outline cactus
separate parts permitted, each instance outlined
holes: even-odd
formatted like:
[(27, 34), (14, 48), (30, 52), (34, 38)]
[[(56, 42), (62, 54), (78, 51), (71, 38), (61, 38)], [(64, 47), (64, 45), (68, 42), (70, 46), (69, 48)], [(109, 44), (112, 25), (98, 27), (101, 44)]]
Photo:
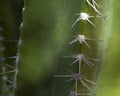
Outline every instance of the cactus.
[[(115, 96), (119, 96), (120, 95), (119, 82), (119, 52), (120, 54), (119, 47), (119, 41), (120, 43), (119, 37), (116, 36), (119, 36), (119, 18), (120, 14), (118, 13), (119, 9), (120, 8), (118, 2), (120, 1), (118, 0), (107, 0), (109, 1), (104, 1), (104, 10), (105, 8), (104, 14), (108, 15), (107, 16), (106, 21), (105, 19), (105, 24), (103, 28), (104, 35), (105, 41), (104, 41), (102, 50), (98, 50), (102, 53), (102, 58), (103, 58), (101, 67), (101, 71), (98, 73), (100, 74), (98, 78), (98, 84), (96, 90), (96, 92), (97, 96), (112, 96), (114, 94)], [(102, 33), (101, 36), (103, 35)]]
[[(89, 60), (96, 61), (100, 61), (97, 59), (88, 58), (85, 53), (84, 55), (83, 52), (88, 51), (92, 52), (93, 49), (94, 50), (98, 49), (96, 48), (91, 48), (89, 44), (88, 44), (86, 40), (91, 40), (91, 42), (94, 41), (98, 41), (99, 39), (98, 40), (93, 37), (91, 37), (90, 36), (88, 32), (89, 32), (89, 29), (88, 26), (93, 27), (95, 27), (92, 29), (95, 29), (96, 25), (95, 25), (92, 20), (91, 22), (92, 17), (93, 19), (97, 18), (99, 19), (104, 17), (106, 17), (101, 15), (100, 11), (97, 10), (96, 5), (98, 8), (98, 3), (93, 0), (91, 2), (88, 0), (83, 2), (85, 7), (85, 2), (87, 3), (89, 7), (93, 9), (91, 12), (95, 11), (97, 14), (94, 13), (93, 15), (89, 15), (89, 14), (83, 11), (84, 12), (78, 13), (77, 12), (78, 17), (72, 25), (71, 28), (74, 28), (76, 24), (83, 21), (84, 23), (86, 20), (89, 25), (85, 24), (83, 28), (81, 28), (81, 29), (78, 34), (83, 34), (81, 35), (74, 36), (77, 37), (69, 43), (70, 45), (78, 41), (81, 45), (80, 48), (83, 50), (79, 50), (80, 54), (71, 56), (64, 56), (67, 57), (77, 58), (70, 64), (72, 65), (77, 62), (78, 62), (78, 68), (77, 73), (70, 75), (55, 75), (55, 77), (66, 78), (71, 77), (71, 79), (67, 81), (69, 81), (74, 80), (74, 84), (75, 82), (73, 89), (72, 87), (72, 92), (74, 92), (74, 94), (71, 94), (71, 92), (70, 92), (70, 96), (76, 96), (80, 94), (82, 95), (83, 94), (88, 95), (92, 95), (96, 96), (95, 92), (89, 87), (90, 85), (86, 83), (89, 83), (95, 85), (97, 84), (93, 82), (86, 78), (85, 78), (84, 74), (86, 74), (90, 76), (88, 77), (93, 79), (93, 75), (95, 78), (95, 67), (94, 63)], [(83, 49), (82, 46), (83, 46), (82, 43), (85, 43), (86, 46), (91, 49), (91, 50), (87, 50), (89, 49), (83, 47)], [(91, 70), (86, 67), (88, 66), (85, 66), (85, 64), (89, 66), (91, 69)], [(95, 53), (94, 52), (91, 56), (93, 55), (94, 56), (97, 54)], [(84, 90), (84, 92), (80, 92), (80, 90)], [(83, 23), (79, 23), (82, 25), (80, 26), (83, 26)], [(97, 31), (92, 31), (91, 34), (94, 32), (95, 32)], [(79, 83), (81, 83), (81, 86), (79, 86)], [(88, 36), (91, 38), (86, 37), (86, 35)], [(87, 71), (83, 71), (85, 70), (87, 69)], [(90, 35), (93, 36), (95, 35)], [(95, 63), (98, 64), (100, 63)], [(93, 74), (88, 74), (91, 73)], [(83, 10), (85, 10), (84, 8)], [(90, 12), (89, 10), (88, 12)], [(88, 30), (86, 30), (87, 28)], [(87, 8), (86, 9), (87, 11)], [(88, 92), (90, 93), (87, 93)]]
[[(2, 19), (0, 26), (2, 28), (5, 30), (0, 30), (1, 31), (0, 35), (2, 39), (0, 43), (0, 80), (0, 96), (49, 96), (80, 96), (78, 95), (87, 96), (104, 96), (108, 95), (111, 96), (113, 92), (117, 96), (119, 95), (119, 77), (115, 74), (119, 73), (118, 65), (119, 63), (117, 56), (119, 56), (119, 38), (115, 36), (119, 35), (118, 31), (119, 21), (119, 16), (118, 12), (119, 6), (118, 0), (113, 1), (113, 0), (104, 1), (96, 0), (52, 0), (48, 1), (42, 0), (24, 0), (24, 8), (22, 0), (14, 1), (6, 0), (0, 0), (0, 15)], [(113, 84), (115, 82), (116, 86), (115, 88)], [(14, 8), (10, 7), (14, 5)], [(117, 43), (118, 47), (115, 47)], [(20, 56), (20, 62), (18, 61)], [(23, 6), (23, 11), (21, 10)], [(3, 51), (4, 47), (6, 49)], [(19, 33), (21, 30), (21, 34)]]
[[(0, 30), (1, 31), (3, 31), (0, 34), (1, 34), (0, 41), (1, 45), (0, 50), (1, 55), (0, 60), (0, 78), (0, 96), (14, 96), (15, 94), (16, 89), (17, 85), (17, 78), (18, 68), (17, 64), (18, 56), (18, 49), (19, 33), (20, 31), (19, 26), (21, 19), (21, 15), (20, 17), (21, 11), (20, 12), (22, 4), (23, 3), (13, 0), (14, 1), (6, 0), (1, 0), (0, 3), (0, 15), (2, 19), (1, 23), (0, 28), (3, 28), (3, 30)], [(3, 52), (3, 48), (5, 49)]]
[[(71, 0), (67, 1), (67, 0), (63, 1), (59, 0), (57, 1), (53, 0), (46, 3), (46, 1), (42, 1), (36, 0), (34, 2), (25, 0), (25, 10), (23, 14), (22, 40), (22, 44), (20, 48), (20, 61), (21, 63), (19, 73), (20, 71), (19, 77), (19, 81), (18, 85), (19, 85), (18, 95), (23, 95), (21, 96), (28, 95), (37, 94), (46, 96), (50, 94), (55, 96), (59, 96), (63, 95), (67, 96), (71, 93), (70, 91), (71, 89), (74, 93), (74, 89), (75, 87), (74, 82), (70, 82), (66, 83), (64, 81), (69, 79), (63, 78), (57, 78), (53, 76), (58, 74), (59, 75), (68, 74), (72, 75), (65, 69), (67, 69), (73, 72), (73, 74), (78, 72), (78, 65), (73, 63), (72, 67), (69, 67), (69, 63), (71, 63), (73, 59), (71, 58), (63, 58), (67, 55), (73, 55), (77, 53), (83, 54), (85, 53), (92, 52), (86, 55), (83, 59), (86, 63), (90, 63), (90, 65), (84, 64), (84, 67), (82, 67), (83, 73), (87, 73), (88, 79), (85, 78), (87, 81), (92, 80), (90, 82), (95, 81), (96, 75), (95, 77), (96, 71), (95, 73), (96, 68), (94, 66), (92, 69), (88, 67), (96, 63), (96, 64), (99, 62), (94, 62), (86, 60), (85, 58), (93, 59), (93, 61), (95, 57), (97, 60), (97, 51), (95, 54), (94, 51), (97, 50), (96, 46), (96, 40), (98, 36), (95, 30), (96, 30), (94, 26), (95, 24), (94, 19), (101, 19), (100, 16), (96, 16), (96, 14), (94, 10), (90, 7), (86, 1), (80, 0), (75, 1)], [(80, 12), (81, 11), (85, 12), (83, 13), (90, 12), (94, 13), (90, 16), (89, 20), (87, 16), (87, 22), (80, 21), (78, 22), (73, 26), (72, 25), (75, 21), (77, 17), (77, 15), (75, 18), (75, 14)], [(82, 79), (81, 81), (84, 86), (81, 86), (81, 83), (78, 83), (78, 90), (84, 89), (88, 89), (83, 94), (88, 94), (89, 90), (93, 94), (92, 86), (89, 87), (84, 83)], [(78, 38), (78, 41), (83, 44), (74, 43), (72, 45), (71, 43), (74, 35), (77, 36), (77, 34), (81, 34), (84, 38), (82, 40)], [(44, 85), (47, 81), (47, 86)], [(96, 25), (97, 29), (100, 27)], [(51, 90), (47, 88), (52, 87)], [(35, 88), (40, 90), (34, 90)], [(48, 92), (44, 93), (44, 90)], [(22, 82), (22, 78), (24, 78), (23, 80)], [(29, 86), (29, 88), (27, 87), (25, 86)], [(38, 5), (41, 4), (41, 6)], [(31, 14), (33, 15), (28, 15)], [(52, 94), (51, 93), (52, 90)]]

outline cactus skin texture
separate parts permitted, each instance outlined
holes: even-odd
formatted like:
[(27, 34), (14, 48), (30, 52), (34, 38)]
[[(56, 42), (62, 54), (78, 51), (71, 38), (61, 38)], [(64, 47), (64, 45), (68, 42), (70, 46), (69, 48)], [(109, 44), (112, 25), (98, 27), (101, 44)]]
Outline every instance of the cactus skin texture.
[(19, 75), (18, 82), (19, 80), (18, 86), (18, 90), (17, 95), (21, 96), (45, 96), (54, 95), (52, 96), (68, 95), (69, 93), (70, 84), (65, 84), (68, 86), (64, 86), (65, 82), (63, 81), (65, 80), (60, 80), (60, 82), (56, 81), (53, 75), (56, 74), (56, 70), (58, 71), (57, 73), (65, 73), (65, 68), (69, 65), (69, 61), (62, 57), (63, 56), (67, 54), (73, 50), (69, 45), (68, 43), (70, 39), (71, 37), (72, 39), (71, 30), (71, 26), (74, 21), (73, 19), (75, 13), (79, 12), (79, 8), (81, 3), (81, 0), (77, 0), (77, 2), (72, 0), (62, 0), (64, 1), (59, 0), (55, 1), (55, 0), (46, 1), (42, 0), (24, 0), (25, 10), (23, 13), (23, 19), (22, 38), (22, 43), (20, 49), (20, 64)]
[(120, 37), (119, 39), (120, 32), (119, 28), (120, 24), (120, 17), (119, 19), (120, 15), (119, 11), (120, 7), (119, 4), (119, 0), (108, 0), (106, 1), (104, 0), (104, 11), (105, 9), (104, 13), (107, 17), (105, 21), (105, 24), (103, 28), (104, 36), (103, 36), (105, 40), (103, 44), (103, 48), (101, 49), (104, 49), (99, 51), (102, 52), (102, 56), (103, 60), (101, 67), (101, 71), (98, 73), (100, 74), (98, 78), (98, 84), (96, 90), (96, 92), (97, 96), (120, 96), (120, 76), (119, 78), (120, 72), (119, 68), (120, 64), (120, 59), (119, 61), (120, 53)]
[[(75, 66), (69, 67), (69, 64), (74, 60), (69, 58), (70, 59), (63, 58), (63, 56), (74, 54), (81, 52), (86, 53), (91, 53), (87, 56), (91, 58), (96, 58), (97, 56), (97, 52), (96, 43), (90, 41), (89, 43), (92, 48), (92, 49), (88, 48), (86, 45), (74, 44), (70, 46), (69, 43), (73, 38), (73, 36), (79, 34), (83, 34), (91, 38), (96, 38), (98, 37), (95, 28), (87, 22), (80, 21), (75, 27), (71, 29), (72, 24), (73, 24), (77, 17), (75, 14), (80, 12), (81, 11), (85, 11), (93, 15), (95, 14), (93, 10), (89, 8), (88, 4), (83, 0), (52, 0), (45, 2), (47, 1), (41, 0), (24, 0), (25, 11), (23, 13), (23, 24), (21, 32), (22, 42), (20, 49), (20, 62), (19, 75), (18, 82), (19, 80), (17, 95), (20, 96), (50, 96), (48, 95), (55, 96), (68, 96), (70, 92), (70, 90), (72, 90), (74, 86), (74, 82), (69, 82), (67, 83), (64, 81), (69, 80), (65, 78), (61, 79), (63, 78), (58, 79), (53, 76), (56, 74), (67, 74), (72, 73), (66, 70), (66, 69), (70, 70), (73, 72), (78, 72), (78, 67), (76, 63)], [(86, 73), (89, 79), (95, 81), (96, 75), (95, 78), (96, 72), (96, 68), (90, 69), (88, 66), (84, 68), (84, 73)], [(79, 90), (83, 89), (83, 88), (80, 83), (79, 85), (78, 83), (79, 88), (77, 89)], [(94, 17), (91, 22), (96, 23), (94, 19)], [(95, 27), (99, 28), (98, 25)], [(93, 52), (96, 51), (96, 53)]]

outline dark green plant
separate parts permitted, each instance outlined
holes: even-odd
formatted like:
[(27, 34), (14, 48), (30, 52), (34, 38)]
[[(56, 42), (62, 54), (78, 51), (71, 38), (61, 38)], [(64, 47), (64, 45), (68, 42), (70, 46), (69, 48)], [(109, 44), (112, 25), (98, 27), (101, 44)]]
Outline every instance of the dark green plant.
[[(19, 79), (19, 86), (18, 95), (33, 95), (37, 94), (46, 96), (50, 94), (54, 96), (69, 95), (70, 91), (74, 88), (74, 82), (70, 82), (73, 84), (63, 82), (67, 79), (60, 79), (60, 80), (54, 77), (55, 74), (71, 74), (65, 69), (69, 69), (73, 72), (78, 72), (78, 65), (73, 66), (68, 68), (70, 61), (71, 63), (72, 59), (66, 59), (62, 57), (66, 55), (71, 55), (77, 53), (81, 53), (81, 52), (85, 53), (92, 52), (87, 55), (87, 57), (93, 58), (97, 58), (97, 51), (95, 54), (94, 51), (97, 50), (96, 46), (96, 42), (87, 41), (92, 48), (92, 49), (89, 48), (84, 44), (79, 45), (79, 44), (74, 45), (74, 44), (70, 46), (69, 43), (72, 39), (74, 35), (81, 34), (82, 34), (89, 38), (93, 39), (97, 39), (96, 32), (94, 26), (93, 26), (87, 22), (80, 21), (75, 27), (71, 29), (72, 24), (73, 24), (76, 19), (75, 15), (74, 14), (78, 13), (81, 11), (92, 13), (93, 13), (92, 16), (96, 14), (87, 3), (86, 1), (79, 0), (75, 1), (71, 0), (67, 1), (68, 0), (62, 1), (58, 0), (58, 1), (53, 0), (46, 3), (46, 1), (41, 0), (29, 1), (25, 0), (25, 10), (23, 14), (23, 18), (22, 39), (22, 44), (20, 50), (21, 55), (20, 58), (21, 58), (20, 73), (19, 78), (24, 78), (23, 80)], [(84, 72), (82, 73), (88, 73), (88, 78), (95, 81), (93, 73), (95, 74), (95, 68), (91, 69), (85, 65), (84, 68)], [(83, 87), (79, 87), (78, 89), (83, 89)], [(48, 82), (47, 84), (46, 86), (46, 82)], [(41, 6), (38, 5), (41, 4)], [(93, 17), (92, 20), (94, 19)], [(97, 62), (92, 62), (95, 63)], [(21, 83), (24, 82), (26, 83)]]
[[(0, 60), (0, 78), (1, 83), (0, 84), (0, 96), (14, 96), (16, 90), (17, 82), (17, 74), (18, 70), (17, 63), (17, 58), (15, 58), (19, 56), (17, 56), (18, 50), (18, 43), (20, 34), (20, 30), (19, 26), (21, 21), (21, 8), (23, 4), (21, 3), (24, 3), (20, 0), (21, 1), (16, 0), (18, 1), (12, 0), (14, 1), (8, 0), (0, 0), (0, 14), (1, 20), (0, 25), (2, 29), (0, 35), (1, 33), (0, 41), (1, 45), (0, 50), (1, 55)], [(2, 50), (4, 47), (4, 51)]]

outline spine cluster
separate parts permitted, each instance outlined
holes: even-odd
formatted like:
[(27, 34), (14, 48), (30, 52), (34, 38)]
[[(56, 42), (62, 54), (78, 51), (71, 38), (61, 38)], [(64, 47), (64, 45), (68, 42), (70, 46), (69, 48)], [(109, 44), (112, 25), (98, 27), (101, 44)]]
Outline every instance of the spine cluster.
[[(2, 44), (8, 43), (6, 44), (11, 43), (9, 44), (13, 43), (15, 45), (13, 46), (16, 54), (13, 56), (4, 56), (4, 52), (2, 52), (4, 58), (0, 58), (0, 60), (2, 63), (1, 62), (2, 66), (2, 70), (0, 70), (0, 75), (2, 79), (2, 86), (1, 84), (2, 92), (0, 89), (1, 93), (0, 91), (0, 96), (4, 96), (2, 95), (6, 94), (6, 96), (14, 96), (15, 94), (15, 92), (17, 88), (17, 81), (18, 71), (19, 55), (20, 55), (19, 52), (19, 48), (21, 44), (21, 40), (20, 36), (19, 39), (15, 40), (10, 40), (3, 38), (5, 37), (0, 37), (0, 42), (1, 40)], [(1, 47), (0, 51), (4, 51), (5, 50), (6, 52), (6, 48)], [(21, 23), (19, 29), (20, 29), (19, 32), (20, 32), (20, 31), (22, 28), (23, 23)], [(2, 31), (2, 27), (0, 27), (0, 32)], [(24, 12), (24, 7), (23, 10)], [(17, 33), (19, 34), (21, 33), (19, 33)]]
[[(3, 81), (1, 88), (2, 86), (3, 92), (2, 90), (1, 94), (8, 94), (8, 96), (14, 96), (14, 93), (17, 87), (17, 82), (18, 68), (19, 54), (19, 50), (20, 40), (6, 40), (2, 37), (1, 36), (2, 40), (1, 42), (4, 44), (5, 43), (15, 43), (15, 46), (14, 46), (16, 50), (16, 55), (14, 56), (7, 56), (9, 57), (4, 56), (4, 51), (3, 53), (4, 59), (2, 56), (1, 60), (2, 59), (1, 63), (2, 61), (2, 71), (1, 69), (0, 74), (2, 78), (2, 83)], [(6, 50), (6, 48), (3, 49)]]
[[(67, 81), (74, 81), (74, 87), (70, 92), (69, 96), (87, 96), (91, 95), (96, 96), (95, 91), (94, 93), (93, 89), (88, 85), (91, 84), (94, 86), (96, 85), (96, 83), (90, 80), (85, 77), (83, 72), (81, 70), (84, 64), (86, 64), (89, 68), (93, 68), (94, 67), (94, 63), (91, 61), (99, 61), (98, 59), (94, 59), (89, 57), (85, 54), (82, 51), (81, 53), (75, 55), (67, 56), (63, 56), (67, 58), (72, 58), (76, 59), (70, 64), (73, 65), (77, 63), (79, 67), (78, 68), (78, 72), (76, 73), (71, 74), (67, 75), (55, 75), (55, 77), (66, 78), (71, 78)], [(95, 11), (96, 15), (88, 15), (88, 13), (84, 12), (82, 12), (75, 15), (78, 15), (78, 17), (75, 21), (71, 27), (72, 28), (80, 21), (87, 21), (91, 26), (95, 27), (95, 24), (89, 19), (94, 18), (92, 19), (96, 18), (100, 18), (105, 16), (102, 16), (100, 11), (99, 10), (98, 11), (99, 7), (98, 3), (94, 0), (87, 0), (85, 1), (91, 9)], [(94, 39), (87, 37), (83, 34), (79, 34), (76, 36), (74, 36), (75, 38), (69, 42), (69, 46), (70, 45), (74, 43), (79, 42), (82, 46), (83, 42), (88, 48), (92, 48), (91, 47), (88, 43), (87, 41), (89, 40), (90, 41), (102, 41), (98, 39)], [(86, 91), (84, 92), (83, 92), (79, 90), (78, 91), (78, 87), (79, 83), (84, 87)]]

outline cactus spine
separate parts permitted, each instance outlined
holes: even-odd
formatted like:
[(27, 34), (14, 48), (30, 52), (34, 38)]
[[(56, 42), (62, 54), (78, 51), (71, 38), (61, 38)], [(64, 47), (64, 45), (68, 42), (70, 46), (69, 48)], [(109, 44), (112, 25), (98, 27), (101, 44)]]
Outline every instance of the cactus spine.
[[(84, 54), (85, 53), (81, 51), (80, 53), (76, 55), (66, 56), (64, 57), (75, 58), (75, 60), (70, 64), (72, 65), (77, 62), (78, 62), (78, 72), (76, 73), (74, 73), (70, 75), (55, 75), (55, 77), (66, 78), (72, 78), (67, 81), (72, 81), (73, 79), (74, 83), (74, 86), (72, 90), (70, 92), (69, 96), (73, 96), (86, 95), (84, 96), (91, 95), (96, 96), (95, 92), (91, 89), (94, 87), (92, 86), (91, 86), (92, 88), (90, 88), (89, 84), (96, 85), (96, 83), (88, 79), (84, 76), (84, 72), (82, 72), (82, 70), (83, 68), (89, 66), (88, 67), (92, 69), (90, 70), (94, 70), (96, 69), (92, 67), (96, 67), (95, 66), (93, 62), (94, 61), (98, 62), (99, 61), (98, 59), (94, 59), (89, 57)], [(85, 12), (77, 13), (78, 17), (71, 27), (72, 28), (76, 27), (76, 26), (78, 23), (83, 21), (83, 22), (87, 21), (88, 22), (90, 27), (95, 27), (96, 25), (90, 20), (93, 19), (98, 18), (96, 19), (102, 18), (104, 17), (98, 9), (99, 5), (97, 1), (93, 0), (86, 0), (85, 2), (87, 3), (89, 8), (90, 8), (90, 11), (92, 8), (94, 12), (95, 10), (95, 14), (93, 15), (92, 16)], [(80, 34), (76, 35), (74, 40), (73, 40), (69, 43), (70, 45), (78, 41), (81, 45), (82, 46), (83, 46), (82, 42), (83, 43), (90, 49), (93, 50), (89, 44), (88, 45), (87, 40), (94, 41), (98, 41), (99, 39), (98, 40), (95, 38), (91, 38), (86, 36), (85, 33), (80, 31)], [(81, 85), (79, 84), (80, 82), (83, 89), (84, 87), (84, 91), (83, 92), (79, 90), (81, 88), (77, 86)], [(88, 49), (86, 48), (83, 50), (85, 51)], [(84, 66), (85, 65), (86, 65), (88, 66)], [(87, 74), (87, 71), (86, 72)], [(93, 75), (94, 77), (94, 74)]]
[[(2, 18), (2, 25), (4, 30), (0, 30), (1, 31), (3, 31), (0, 34), (2, 34), (0, 38), (0, 42), (5, 49), (3, 53), (3, 51), (0, 51), (2, 55), (2, 57), (0, 57), (1, 62), (0, 66), (1, 66), (0, 72), (1, 82), (2, 82), (0, 88), (0, 96), (15, 96), (16, 91), (17, 87), (17, 82), (18, 70), (19, 54), (20, 36), (20, 29), (21, 15), (20, 15), (21, 13), (22, 1), (18, 1), (12, 0), (14, 1), (5, 0), (1, 0), (0, 3), (1, 4), (0, 11)], [(1, 47), (2, 49), (0, 50), (3, 50), (3, 48)], [(2, 29), (1, 26), (0, 29)], [(13, 6), (14, 5), (16, 6)]]

